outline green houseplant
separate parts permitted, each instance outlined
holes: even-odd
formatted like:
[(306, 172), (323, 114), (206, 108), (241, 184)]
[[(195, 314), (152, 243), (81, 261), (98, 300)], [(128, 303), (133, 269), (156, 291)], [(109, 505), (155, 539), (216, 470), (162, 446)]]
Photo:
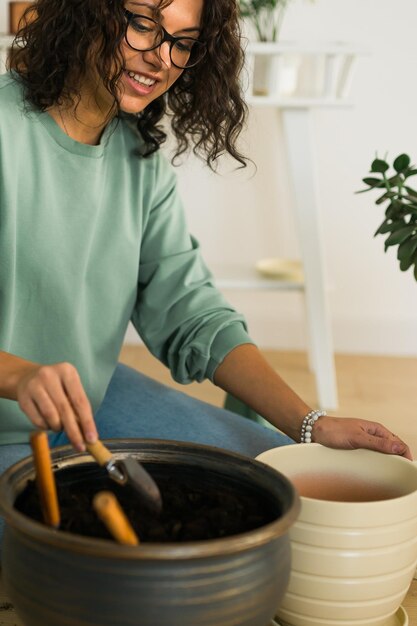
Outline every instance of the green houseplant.
[(258, 40), (264, 42), (277, 40), (284, 15), (286, 9), (291, 0), (240, 0), (240, 10), (242, 18), (246, 18), (254, 27)]
[(417, 169), (411, 163), (410, 157), (406, 154), (401, 154), (392, 163), (393, 172), (389, 172), (390, 166), (386, 160), (377, 158), (372, 162), (370, 172), (373, 176), (364, 177), (363, 182), (367, 185), (367, 189), (362, 190), (358, 193), (376, 190), (383, 193), (374, 201), (378, 205), (386, 205), (384, 219), (373, 236), (386, 235), (385, 246), (385, 253), (391, 246), (398, 246), (397, 255), (401, 271), (406, 271), (413, 266), (414, 277), (417, 281), (417, 191), (410, 186), (408, 178), (417, 175)]
[[(240, 12), (241, 17), (249, 22), (253, 27), (259, 42), (276, 42), (278, 38), (285, 12), (292, 0), (238, 0), (239, 4)], [(309, 1), (314, 2), (314, 0)]]

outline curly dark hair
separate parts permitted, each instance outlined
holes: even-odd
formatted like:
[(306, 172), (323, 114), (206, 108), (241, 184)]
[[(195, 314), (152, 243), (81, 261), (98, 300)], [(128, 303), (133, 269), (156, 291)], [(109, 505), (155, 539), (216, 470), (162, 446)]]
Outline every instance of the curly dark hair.
[[(177, 143), (174, 160), (189, 149), (191, 143), (194, 154), (204, 158), (212, 169), (221, 154), (228, 153), (244, 167), (247, 161), (236, 147), (237, 139), (245, 123), (247, 108), (242, 98), (239, 76), (243, 65), (243, 54), (240, 43), (237, 0), (204, 0), (201, 39), (206, 43), (207, 53), (198, 65), (184, 71), (168, 92), (153, 101), (138, 116), (132, 116), (145, 145), (140, 154), (147, 156), (156, 151), (166, 139), (166, 134), (158, 123), (168, 114)], [(42, 110), (65, 101), (78, 102), (80, 82), (94, 63), (98, 76), (104, 77), (104, 85), (117, 102), (117, 84), (123, 72), (123, 58), (120, 48), (126, 29), (123, 0), (37, 0), (26, 16), (26, 22), (19, 32), (13, 45), (10, 65), (20, 76), (24, 84), (27, 101)], [(160, 11), (174, 0), (159, 0)], [(96, 46), (93, 60), (90, 52)]]

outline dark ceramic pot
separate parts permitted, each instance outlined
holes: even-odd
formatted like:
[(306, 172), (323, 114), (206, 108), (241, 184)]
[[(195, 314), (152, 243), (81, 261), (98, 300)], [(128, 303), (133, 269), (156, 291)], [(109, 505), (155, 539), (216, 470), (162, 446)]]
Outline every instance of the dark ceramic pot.
[[(7, 520), (3, 546), (3, 577), (7, 593), (26, 626), (267, 626), (275, 614), (288, 584), (290, 571), (290, 547), (288, 531), (299, 513), (299, 499), (290, 482), (276, 470), (249, 458), (212, 447), (168, 441), (130, 439), (106, 441), (117, 458), (131, 454), (142, 462), (174, 465), (187, 471), (204, 468), (204, 472), (211, 484), (232, 484), (234, 489), (256, 489), (276, 512), (276, 519), (256, 530), (225, 538), (183, 543), (148, 543), (135, 547), (125, 546), (101, 539), (93, 539), (49, 528), (19, 513), (14, 507), (16, 497), (35, 474), (30, 456), (8, 469), (0, 479), (0, 511)], [(93, 461), (89, 455), (76, 453), (70, 446), (54, 449), (52, 456), (55, 470)]]

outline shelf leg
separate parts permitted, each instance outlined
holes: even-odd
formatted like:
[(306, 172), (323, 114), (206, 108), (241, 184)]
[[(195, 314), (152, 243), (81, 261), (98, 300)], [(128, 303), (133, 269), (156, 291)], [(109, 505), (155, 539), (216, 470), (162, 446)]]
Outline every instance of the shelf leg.
[(293, 184), (298, 233), (300, 238), (304, 266), (307, 318), (310, 340), (310, 360), (315, 370), (318, 401), (321, 409), (336, 409), (338, 404), (336, 378), (331, 331), (331, 322), (327, 302), (322, 253), (322, 243), (317, 186), (311, 127), (311, 114), (308, 108), (282, 110), (284, 132), (286, 140), (288, 159)]

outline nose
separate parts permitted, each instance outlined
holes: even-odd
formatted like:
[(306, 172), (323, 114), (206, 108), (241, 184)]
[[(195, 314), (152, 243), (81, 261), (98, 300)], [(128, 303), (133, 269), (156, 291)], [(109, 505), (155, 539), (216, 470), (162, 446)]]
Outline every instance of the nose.
[(147, 51), (143, 52), (143, 57), (145, 61), (159, 68), (163, 65), (167, 68), (170, 69), (172, 65), (170, 55), (170, 46), (169, 42), (163, 42), (159, 47), (152, 50)]
[(159, 55), (165, 66), (166, 65), (168, 69), (169, 68), (171, 67), (172, 63), (171, 64), (170, 49), (170, 43), (166, 41), (167, 42), (163, 42), (159, 48)]

